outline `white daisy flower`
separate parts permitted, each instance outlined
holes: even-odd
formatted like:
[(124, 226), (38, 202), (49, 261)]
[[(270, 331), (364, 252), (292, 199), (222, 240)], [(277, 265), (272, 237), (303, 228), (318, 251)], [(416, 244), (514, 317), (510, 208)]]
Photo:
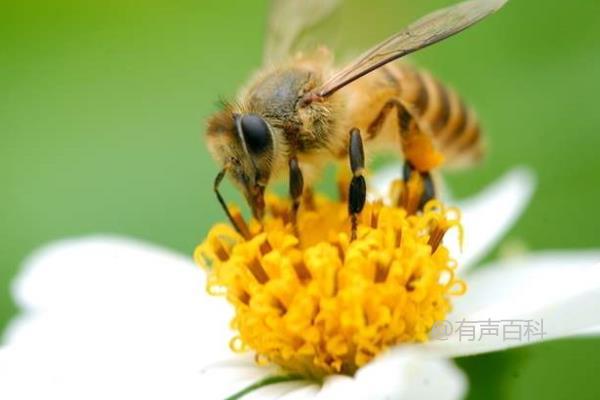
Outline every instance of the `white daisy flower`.
[[(372, 359), (358, 357), (356, 363), (346, 364), (326, 361), (320, 369), (356, 367), (354, 375), (326, 374), (319, 381), (302, 379), (292, 357), (282, 359), (295, 372), (286, 372), (273, 364), (258, 365), (250, 352), (243, 355), (232, 353), (228, 344), (234, 335), (228, 326), (234, 316), (233, 308), (221, 299), (206, 294), (206, 274), (187, 258), (139, 241), (116, 237), (93, 237), (62, 241), (39, 250), (28, 259), (14, 285), (14, 296), (23, 312), (8, 326), (0, 351), (0, 398), (11, 399), (47, 398), (70, 398), (285, 399), (407, 399), (416, 398), (455, 399), (464, 397), (468, 386), (466, 378), (449, 358), (499, 350), (549, 339), (596, 332), (600, 322), (600, 251), (554, 251), (527, 254), (513, 259), (499, 260), (477, 269), (471, 269), (515, 222), (531, 197), (533, 181), (528, 171), (520, 169), (509, 173), (476, 197), (460, 203), (465, 236), (463, 253), (451, 248), (451, 254), (459, 254), (457, 274), (468, 283), (468, 293), (453, 300), (452, 311), (436, 324), (435, 335), (427, 341), (421, 340), (417, 328), (413, 343), (394, 346)], [(503, 335), (480, 334), (471, 341), (458, 326), (468, 322), (543, 321), (543, 330), (522, 340), (509, 340)], [(444, 242), (447, 248), (457, 240), (449, 240), (451, 229)], [(439, 327), (451, 327), (440, 336)]]

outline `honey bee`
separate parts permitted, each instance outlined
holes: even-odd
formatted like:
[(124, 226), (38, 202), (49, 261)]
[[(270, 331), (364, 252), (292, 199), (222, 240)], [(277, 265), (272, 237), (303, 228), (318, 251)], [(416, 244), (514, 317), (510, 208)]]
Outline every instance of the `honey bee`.
[(471, 164), (480, 159), (483, 153), (480, 125), (475, 115), (455, 93), (427, 73), (406, 65), (391, 62), (451, 36), (473, 25), (502, 7), (508, 0), (470, 0), (429, 14), (370, 49), (341, 69), (336, 69), (329, 51), (322, 48), (312, 53), (288, 55), (300, 34), (330, 13), (337, 6), (338, 0), (274, 0), (269, 22), (264, 68), (253, 77), (234, 103), (227, 104), (208, 120), (206, 137), (209, 150), (221, 168), (214, 182), (215, 193), (230, 221), (239, 230), (218, 188), (224, 176), (229, 176), (245, 197), (254, 217), (261, 219), (264, 213), (264, 192), (269, 182), (288, 176), (293, 217), (297, 213), (303, 194), (308, 192), (326, 163), (332, 160), (349, 160), (352, 175), (348, 191), (348, 211), (353, 220), (354, 235), (356, 216), (362, 211), (366, 198), (366, 185), (363, 173), (365, 166), (365, 150), (369, 153), (392, 150), (403, 156), (405, 164), (404, 179), (417, 172), (422, 177), (424, 186), (422, 203), (436, 195), (430, 173), (442, 165)]

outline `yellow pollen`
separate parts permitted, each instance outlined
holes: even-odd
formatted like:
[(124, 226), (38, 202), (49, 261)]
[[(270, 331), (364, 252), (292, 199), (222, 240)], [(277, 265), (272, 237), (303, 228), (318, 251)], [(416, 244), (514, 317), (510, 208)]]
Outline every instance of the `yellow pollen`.
[[(455, 208), (447, 208), (436, 199), (427, 203), (421, 213), (409, 214), (404, 208), (384, 206), (381, 202), (367, 204), (358, 219), (357, 240), (350, 241), (350, 225), (346, 203), (315, 197), (310, 207), (302, 207), (298, 215), (297, 230), (291, 225), (290, 202), (267, 195), (265, 219), (261, 223), (251, 220), (243, 237), (228, 225), (218, 224), (211, 229), (206, 240), (196, 248), (194, 258), (207, 272), (207, 289), (210, 294), (225, 296), (237, 311), (231, 325), (238, 333), (229, 343), (233, 351), (240, 352), (253, 349), (258, 364), (275, 363), (289, 371), (317, 379), (336, 373), (351, 374), (392, 345), (427, 341), (429, 331), (436, 322), (444, 319), (451, 307), (451, 297), (461, 295), (466, 291), (466, 284), (455, 275), (456, 264), (441, 241), (445, 232), (452, 227), (460, 228), (460, 213)], [(242, 218), (234, 209), (235, 218)]]

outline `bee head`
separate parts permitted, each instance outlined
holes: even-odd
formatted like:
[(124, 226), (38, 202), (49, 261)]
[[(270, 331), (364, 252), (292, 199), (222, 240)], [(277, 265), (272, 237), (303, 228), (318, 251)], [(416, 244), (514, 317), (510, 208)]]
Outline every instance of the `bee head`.
[(208, 124), (207, 141), (210, 152), (230, 178), (243, 194), (256, 218), (262, 218), (264, 211), (264, 190), (270, 178), (274, 151), (274, 143), (272, 129), (264, 118), (257, 114), (250, 113), (240, 114), (225, 110), (217, 114), (210, 119)]

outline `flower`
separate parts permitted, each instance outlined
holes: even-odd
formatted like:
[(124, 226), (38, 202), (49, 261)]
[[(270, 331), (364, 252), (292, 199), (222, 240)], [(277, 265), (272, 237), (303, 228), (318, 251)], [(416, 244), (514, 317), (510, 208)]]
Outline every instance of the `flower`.
[[(470, 342), (462, 341), (455, 332), (441, 340), (399, 346), (379, 356), (359, 369), (354, 376), (334, 375), (327, 377), (322, 385), (285, 374), (273, 366), (257, 366), (252, 355), (231, 354), (227, 344), (233, 333), (227, 327), (233, 316), (230, 307), (221, 299), (204, 294), (205, 276), (188, 258), (134, 240), (111, 237), (93, 237), (59, 242), (39, 250), (28, 259), (14, 286), (14, 296), (23, 311), (9, 326), (0, 349), (0, 398), (158, 398), (223, 399), (246, 390), (244, 399), (365, 398), (422, 398), (451, 399), (463, 397), (466, 389), (465, 376), (446, 358), (499, 350), (528, 342), (508, 342), (493, 336)], [(520, 214), (531, 193), (532, 180), (524, 170), (516, 170), (461, 207), (465, 232), (464, 251), (458, 258), (459, 274), (469, 285), (468, 293), (455, 299), (452, 312), (444, 320), (453, 321), (484, 319), (543, 319), (546, 336), (532, 338), (531, 342), (595, 331), (600, 324), (600, 267), (594, 265), (600, 258), (599, 251), (558, 251), (527, 254), (517, 258), (501, 260), (474, 270), (470, 269), (512, 224)], [(448, 240), (446, 245), (449, 249), (456, 240)]]
[(352, 241), (346, 200), (332, 201), (322, 197), (313, 198), (297, 217), (297, 227), (288, 222), (292, 220), (290, 202), (271, 196), (266, 201), (267, 213), (261, 224), (254, 220), (249, 228), (236, 209), (232, 215), (242, 234), (227, 225), (216, 225), (195, 252), (196, 262), (208, 271), (208, 294), (225, 295), (237, 312), (232, 324), (239, 333), (231, 342), (233, 351), (242, 352), (247, 346), (256, 351), (260, 363), (274, 362), (288, 371), (316, 380), (338, 373), (351, 375), (389, 347), (401, 343), (424, 342), (435, 323), (443, 320), (451, 307), (451, 297), (465, 294), (466, 284), (455, 275), (456, 264), (441, 241), (449, 229), (460, 229), (460, 212), (434, 199), (425, 205), (422, 212), (409, 214), (404, 208), (385, 206), (381, 201), (368, 204), (356, 220), (357, 236)]

